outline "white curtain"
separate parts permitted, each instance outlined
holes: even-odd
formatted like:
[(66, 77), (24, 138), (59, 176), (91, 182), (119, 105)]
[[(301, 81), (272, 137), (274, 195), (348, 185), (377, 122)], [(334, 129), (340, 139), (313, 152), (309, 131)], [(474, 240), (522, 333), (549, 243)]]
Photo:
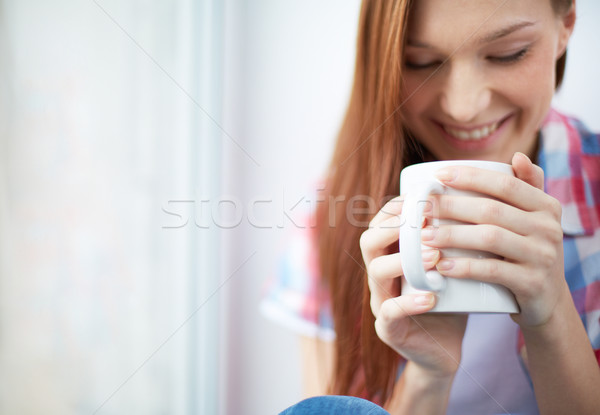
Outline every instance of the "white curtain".
[[(218, 235), (201, 236), (194, 226), (172, 229), (174, 217), (164, 214), (168, 201), (195, 199), (200, 185), (218, 187), (218, 179), (199, 182), (203, 170), (197, 164), (206, 139), (202, 134), (201, 110), (219, 114), (201, 90), (199, 45), (209, 29), (197, 23), (215, 8), (201, 9), (216, 2), (173, 1), (63, 0), (4, 0), (0, 5), (0, 354), (0, 413), (7, 414), (147, 414), (214, 413), (216, 399), (204, 395), (208, 378), (217, 379), (216, 365), (208, 366), (209, 373), (198, 369), (207, 358), (200, 350), (213, 350), (203, 331), (214, 316), (210, 313), (194, 318), (217, 300), (208, 298), (219, 279), (206, 284), (199, 263), (203, 263), (202, 243), (218, 247)], [(219, 164), (219, 153), (212, 161)]]

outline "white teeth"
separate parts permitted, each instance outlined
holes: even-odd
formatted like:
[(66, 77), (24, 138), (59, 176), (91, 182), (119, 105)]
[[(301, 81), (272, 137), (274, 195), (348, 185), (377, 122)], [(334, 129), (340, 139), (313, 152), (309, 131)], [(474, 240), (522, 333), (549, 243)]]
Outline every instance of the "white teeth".
[(473, 140), (479, 140), (483, 139), (487, 137), (494, 132), (495, 132), (499, 125), (499, 122), (494, 123), (494, 124), (477, 129), (469, 130), (459, 130), (448, 127), (444, 127), (444, 130), (449, 134), (458, 139), (466, 141)]

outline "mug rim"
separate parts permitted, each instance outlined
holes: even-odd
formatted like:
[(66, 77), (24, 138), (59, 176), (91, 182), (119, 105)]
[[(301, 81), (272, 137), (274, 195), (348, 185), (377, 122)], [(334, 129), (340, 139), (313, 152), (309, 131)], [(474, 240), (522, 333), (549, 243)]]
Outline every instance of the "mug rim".
[(512, 168), (512, 164), (502, 162), (494, 161), (482, 160), (460, 159), (453, 160), (439, 160), (423, 162), (412, 164), (407, 166), (403, 168), (403, 170), (408, 169), (414, 167), (422, 166), (445, 165), (464, 165), (469, 166), (473, 165), (502, 166), (509, 166)]
[(513, 169), (511, 164), (501, 162), (482, 160), (440, 160), (438, 161), (423, 162), (404, 167), (401, 171), (400, 177), (406, 177), (406, 175), (415, 173), (413, 171), (424, 170), (432, 173), (447, 166), (463, 166), (474, 167), (488, 170), (501, 172), (514, 175)]

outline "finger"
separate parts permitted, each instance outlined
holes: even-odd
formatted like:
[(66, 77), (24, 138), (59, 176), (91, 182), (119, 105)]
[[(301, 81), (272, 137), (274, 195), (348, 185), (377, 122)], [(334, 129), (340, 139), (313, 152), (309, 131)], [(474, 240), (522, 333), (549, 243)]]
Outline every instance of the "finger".
[[(393, 254), (381, 256), (373, 259), (369, 265), (368, 273), (372, 278), (381, 279), (395, 278), (403, 275), (401, 264), (401, 257), (400, 253), (395, 253)], [(441, 255), (439, 249), (422, 249), (422, 261), (425, 271), (433, 268), (440, 258)]]
[(371, 295), (371, 307), (374, 315), (385, 300), (392, 297), (399, 295), (398, 289), (394, 287), (395, 279), (402, 275), (401, 260), (399, 254), (391, 254), (378, 257), (374, 259), (368, 264), (367, 271), (368, 284)]
[(524, 153), (516, 152), (512, 159), (513, 170), (517, 178), (541, 190), (544, 190), (544, 172), (540, 167), (532, 163), (530, 159)]
[[(403, 224), (403, 219), (399, 216), (391, 216), (391, 217), (368, 229), (362, 233), (359, 242), (365, 263), (369, 263), (372, 259), (385, 253), (390, 245), (398, 242), (400, 230)], [(425, 226), (426, 220), (424, 217), (421, 226)]]
[(398, 196), (391, 200), (386, 203), (370, 222), (369, 227), (376, 226), (382, 222), (389, 219), (391, 217), (400, 215), (402, 211), (402, 207), (404, 199), (404, 196)]
[[(368, 277), (368, 283), (371, 294), (371, 307), (374, 315), (376, 315), (383, 302), (388, 299), (399, 295), (399, 288), (396, 284), (396, 279), (402, 275), (401, 258), (399, 253), (380, 256), (372, 260), (368, 265), (367, 271)], [(440, 258), (440, 254), (439, 250), (423, 250), (423, 265), (426, 270), (432, 269)]]
[[(400, 253), (395, 253), (393, 254), (380, 256), (372, 260), (369, 264), (367, 270), (370, 285), (373, 284), (375, 289), (380, 289), (386, 281), (392, 280), (403, 275), (401, 263), (401, 258)], [(425, 271), (433, 268), (440, 258), (440, 251), (436, 249), (425, 249), (422, 254), (422, 260)], [(391, 292), (388, 292), (387, 298), (394, 296)]]
[(408, 316), (421, 314), (432, 309), (435, 304), (435, 295), (430, 292), (425, 292), (417, 294), (404, 295), (386, 300), (381, 307), (375, 323), (378, 330), (378, 334), (382, 334), (379, 330), (385, 332), (393, 327), (394, 323)]
[(371, 227), (362, 233), (359, 243), (363, 254), (363, 258), (367, 264), (375, 257), (384, 253), (388, 246), (399, 240), (399, 231), (401, 227), (401, 218), (398, 216), (392, 216), (384, 221), (373, 227)]
[(529, 213), (497, 200), (488, 198), (476, 198), (465, 196), (456, 196), (442, 195), (436, 197), (434, 202), (435, 216), (442, 219), (449, 219), (467, 223), (480, 224), (492, 224), (522, 235), (529, 234), (533, 228), (533, 224)]
[(534, 211), (546, 208), (551, 198), (538, 188), (534, 187), (518, 178), (500, 172), (476, 168), (468, 166), (453, 166), (438, 170), (435, 175), (444, 184), (459, 189), (473, 191), (488, 195), (500, 200), (504, 201), (518, 208), (528, 211)]
[(530, 278), (524, 278), (525, 271), (521, 265), (500, 259), (453, 258), (444, 258), (435, 266), (442, 275), (453, 278), (458, 278), (471, 279), (489, 283), (493, 283), (502, 285), (508, 288), (517, 296), (521, 296), (532, 291), (531, 286), (532, 282)]
[(540, 255), (541, 244), (532, 244), (528, 238), (514, 233), (503, 228), (493, 225), (443, 225), (436, 227), (427, 227), (422, 230), (422, 242), (427, 246), (433, 248), (456, 248), (488, 252), (513, 261), (522, 262), (527, 262), (536, 255)]
[[(375, 325), (375, 329), (378, 336), (382, 341), (389, 345), (393, 344), (398, 341), (399, 333), (405, 333), (412, 322), (412, 316), (424, 313), (431, 310), (435, 304), (436, 299), (433, 293), (426, 292), (426, 293), (411, 295), (405, 295), (389, 299), (383, 303), (379, 315), (376, 315)], [(401, 338), (406, 335), (400, 334)]]

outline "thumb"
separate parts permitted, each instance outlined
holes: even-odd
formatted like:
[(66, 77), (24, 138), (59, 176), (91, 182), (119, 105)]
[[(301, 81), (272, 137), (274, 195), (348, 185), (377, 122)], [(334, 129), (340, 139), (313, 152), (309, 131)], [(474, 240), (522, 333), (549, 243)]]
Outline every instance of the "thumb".
[(532, 163), (530, 159), (524, 153), (516, 152), (512, 159), (512, 166), (516, 177), (533, 186), (541, 190), (544, 190), (544, 172), (540, 167)]

